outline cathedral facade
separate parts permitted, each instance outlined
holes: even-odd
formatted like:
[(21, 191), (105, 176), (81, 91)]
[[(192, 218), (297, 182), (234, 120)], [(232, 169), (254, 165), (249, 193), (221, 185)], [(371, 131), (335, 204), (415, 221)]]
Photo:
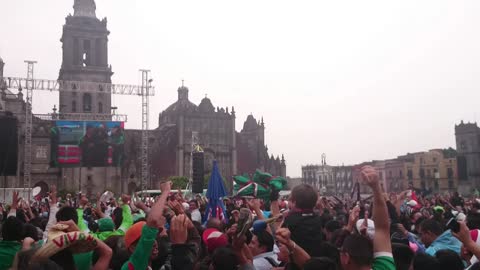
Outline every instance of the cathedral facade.
[[(286, 167), (284, 158), (269, 156), (264, 135), (265, 125), (263, 120), (257, 121), (252, 114), (248, 116), (241, 131), (236, 131), (235, 122), (236, 118), (235, 109), (215, 107), (210, 99), (206, 97), (197, 106), (188, 99), (189, 89), (182, 84), (178, 89), (178, 100), (160, 113), (157, 128), (149, 131), (149, 163), (150, 181), (147, 188), (158, 188), (158, 182), (172, 176), (182, 176), (191, 177), (191, 167), (192, 137), (205, 151), (205, 170), (208, 175), (212, 167), (213, 160), (217, 160), (221, 173), (231, 191), (231, 176), (238, 174), (252, 174), (257, 168), (286, 178)], [(97, 19), (95, 12), (96, 8), (94, 0), (74, 0), (74, 15), (67, 15), (61, 39), (63, 54), (58, 80), (72, 81), (69, 92), (60, 90), (59, 98), (58, 115), (65, 113), (99, 114), (110, 115), (112, 110), (111, 95), (100, 91), (89, 93), (75, 90), (77, 81), (111, 83), (112, 69), (108, 61), (108, 38), (107, 19)], [(101, 167), (57, 168), (51, 166), (52, 145), (50, 145), (50, 130), (54, 125), (53, 120), (44, 120), (34, 116), (32, 138), (32, 186), (38, 185), (46, 187), (54, 183), (61, 190), (72, 191), (82, 191), (90, 196), (107, 189), (116, 192), (131, 192), (140, 187), (140, 146), (141, 130), (125, 130), (125, 159), (122, 167)], [(0, 87), (2, 91), (0, 99), (1, 110), (12, 112), (18, 119), (18, 164), (17, 175), (5, 178), (0, 187), (23, 187), (23, 144), (25, 104), (21, 90), (15, 94), (11, 92), (2, 84), (4, 63), (0, 59)]]

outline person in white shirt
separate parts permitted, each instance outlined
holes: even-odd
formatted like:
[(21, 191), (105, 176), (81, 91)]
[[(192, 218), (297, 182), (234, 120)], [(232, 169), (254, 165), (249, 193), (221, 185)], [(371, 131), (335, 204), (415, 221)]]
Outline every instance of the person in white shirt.
[(277, 267), (280, 263), (277, 258), (277, 254), (274, 251), (274, 239), (272, 235), (267, 231), (263, 230), (255, 233), (249, 245), (248, 246), (253, 256), (253, 264), (256, 270), (270, 270), (274, 267)]
[(200, 223), (202, 222), (202, 217), (200, 212), (198, 208), (198, 202), (195, 200), (191, 200), (189, 203), (189, 209), (191, 213), (191, 217), (192, 221), (196, 221)]

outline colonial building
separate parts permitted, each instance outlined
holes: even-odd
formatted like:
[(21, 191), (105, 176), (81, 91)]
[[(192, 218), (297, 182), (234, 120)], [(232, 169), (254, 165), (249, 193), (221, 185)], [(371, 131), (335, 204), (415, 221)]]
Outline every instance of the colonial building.
[(457, 167), (457, 163), (455, 153), (455, 151), (438, 149), (434, 149), (427, 152), (423, 152), (411, 154), (411, 159), (404, 162), (404, 170), (406, 173), (408, 185), (412, 185), (416, 189), (434, 193), (443, 193), (443, 192), (456, 190), (458, 186)]
[[(362, 182), (361, 169), (365, 166), (373, 166), (378, 172), (381, 185), (384, 192), (400, 192), (412, 187), (422, 192), (433, 193), (440, 193), (457, 190), (459, 183), (459, 179), (457, 173), (457, 152), (453, 149), (434, 149), (427, 152), (409, 153), (394, 159), (382, 160), (376, 160), (359, 164), (352, 166), (328, 166), (322, 158), (322, 165), (312, 165), (302, 166), (302, 170), (303, 182), (313, 186), (325, 194), (333, 194), (350, 196), (355, 184)], [(364, 185), (360, 185), (360, 194), (366, 194), (370, 193), (370, 189)], [(333, 186), (330, 185), (330, 175), (332, 180)]]
[[(178, 100), (162, 112), (159, 116), (157, 128), (149, 131), (149, 161), (150, 181), (147, 188), (158, 188), (158, 182), (171, 176), (191, 176), (191, 167), (192, 135), (197, 134), (197, 141), (205, 151), (205, 168), (207, 175), (212, 167), (213, 159), (217, 160), (222, 176), (226, 179), (227, 186), (231, 189), (231, 177), (236, 174), (252, 174), (257, 168), (286, 178), (286, 165), (284, 157), (270, 155), (266, 146), (264, 133), (265, 127), (263, 120), (257, 121), (252, 114), (248, 116), (240, 132), (236, 131), (235, 125), (236, 115), (234, 109), (214, 107), (210, 99), (204, 98), (198, 106), (189, 100), (189, 89), (182, 84), (178, 89)], [(125, 153), (126, 157), (122, 167), (102, 167), (56, 168), (51, 166), (50, 162), (52, 146), (50, 142), (50, 129), (54, 126), (54, 122), (34, 117), (32, 136), (32, 161), (31, 184), (46, 187), (54, 183), (60, 190), (79, 191), (92, 195), (108, 189), (116, 193), (133, 191), (140, 186), (140, 146), (141, 130), (126, 130)], [(62, 63), (58, 79), (75, 82), (82, 81), (105, 83), (111, 83), (112, 70), (108, 60), (108, 32), (106, 19), (99, 20), (95, 13), (96, 8), (94, 0), (74, 0), (74, 15), (67, 15), (61, 40), (63, 52)], [(4, 64), (0, 57), (0, 110), (12, 112), (19, 119), (18, 130), (18, 171), (16, 176), (9, 176), (1, 183), (0, 187), (23, 187), (23, 153), (25, 104), (21, 88), (15, 94), (6, 89), (3, 76)], [(78, 87), (74, 82), (67, 92), (60, 88), (59, 113), (89, 113), (110, 115), (112, 110), (111, 95), (103, 92), (100, 84), (97, 92), (88, 93), (74, 90)]]
[(302, 179), (304, 183), (314, 186), (321, 194), (330, 195), (337, 195), (350, 194), (353, 187), (352, 174), (352, 166), (329, 166), (326, 161), (326, 157), (323, 153), (322, 157), (322, 161), (320, 165), (310, 165), (302, 166)]
[(353, 187), (352, 166), (347, 166), (341, 165), (343, 166), (333, 166), (332, 168), (334, 177), (335, 193), (339, 196), (341, 197), (350, 196)]

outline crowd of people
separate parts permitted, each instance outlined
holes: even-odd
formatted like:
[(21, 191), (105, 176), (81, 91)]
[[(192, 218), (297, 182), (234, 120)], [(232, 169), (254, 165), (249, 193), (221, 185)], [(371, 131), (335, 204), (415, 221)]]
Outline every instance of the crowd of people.
[(384, 194), (377, 173), (372, 167), (366, 166), (361, 171), (363, 184), (368, 185), (372, 193), (368, 199), (358, 200), (323, 197), (311, 186), (304, 184), (295, 187), (287, 200), (279, 199), (275, 191), (269, 200), (224, 198), (226, 215), (205, 216), (206, 198), (199, 196), (187, 199), (179, 192), (171, 191), (171, 182), (160, 183), (161, 195), (151, 200), (135, 200), (126, 194), (117, 200), (90, 202), (85, 195), (74, 201), (71, 197), (59, 198), (55, 187), (51, 187), (47, 201), (23, 202), (15, 193), (10, 206), (3, 205), (0, 212), (1, 228), (0, 255), (0, 269), (110, 269), (135, 270), (158, 269), (173, 270), (202, 269), (209, 270), (252, 269), (261, 270), (306, 269), (345, 270), (364, 269), (385, 270), (480, 269), (480, 201), (474, 198), (463, 198), (456, 193), (451, 196), (439, 195), (421, 196), (410, 190), (397, 194)]

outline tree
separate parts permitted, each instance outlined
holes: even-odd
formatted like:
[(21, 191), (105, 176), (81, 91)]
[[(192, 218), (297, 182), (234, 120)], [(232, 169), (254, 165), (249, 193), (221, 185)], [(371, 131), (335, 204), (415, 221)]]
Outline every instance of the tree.
[[(204, 183), (203, 188), (206, 189), (208, 188), (208, 184), (211, 176), (211, 173), (207, 174), (205, 174), (204, 179)], [(222, 176), (222, 180), (226, 189), (228, 189), (228, 185), (227, 187), (225, 179), (222, 175), (221, 178)]]
[(183, 176), (173, 176), (169, 178), (171, 180), (173, 184), (172, 189), (176, 190), (177, 189), (186, 189), (187, 185), (189, 181), (187, 177)]

